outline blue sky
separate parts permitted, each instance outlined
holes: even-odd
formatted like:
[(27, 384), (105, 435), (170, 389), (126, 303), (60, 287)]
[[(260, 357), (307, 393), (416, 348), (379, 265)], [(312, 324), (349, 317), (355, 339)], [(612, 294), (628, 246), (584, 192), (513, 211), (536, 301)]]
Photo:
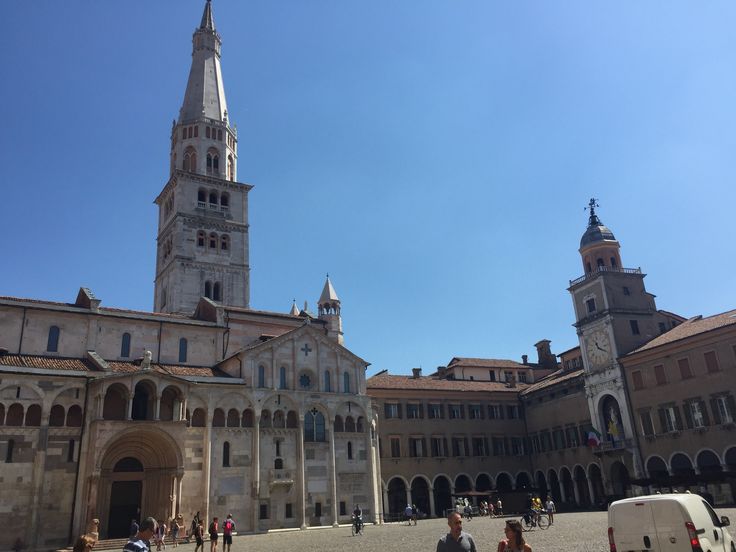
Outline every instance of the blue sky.
[[(342, 302), (346, 346), (373, 364), (368, 374), (384, 369), (403, 374), (420, 365), (427, 373), (455, 356), (535, 359), (533, 343), (547, 337), (556, 353), (577, 345), (568, 282), (583, 273), (577, 249), (588, 218), (583, 209), (591, 195), (600, 199), (599, 215), (621, 241), (624, 266), (642, 268), (659, 307), (687, 316), (717, 313), (736, 307), (734, 232), (736, 124), (736, 4), (729, 2), (553, 2), (431, 1), (213, 1), (215, 21), (223, 40), (223, 70), (230, 117), (239, 130), (239, 180), (251, 183), (251, 301), (253, 308), (287, 312), (293, 297), (314, 307), (328, 271)], [(3, 84), (0, 88), (2, 191), (0, 295), (73, 302), (79, 286), (89, 286), (107, 306), (147, 310), (152, 309), (156, 226), (155, 198), (167, 180), (170, 122), (178, 115), (189, 70), (192, 32), (199, 23), (204, 1), (88, 2), (4, 2), (0, 54)]]

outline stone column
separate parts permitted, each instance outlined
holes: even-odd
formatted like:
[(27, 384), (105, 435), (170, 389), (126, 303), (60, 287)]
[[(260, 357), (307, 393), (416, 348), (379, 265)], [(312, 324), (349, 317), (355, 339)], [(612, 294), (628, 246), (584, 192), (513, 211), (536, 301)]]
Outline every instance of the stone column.
[(572, 484), (575, 502), (578, 505), (580, 505), (580, 498), (578, 486), (576, 479), (572, 479)]
[(596, 499), (593, 484), (591, 478), (588, 476), (586, 476), (586, 480), (591, 504), (593, 507), (596, 503)]
[(261, 409), (254, 409), (254, 425), (252, 449), (252, 460), (251, 464), (252, 470), (252, 484), (251, 493), (253, 508), (252, 518), (253, 530), (257, 532), (259, 524), (260, 502), (260, 427)]
[(127, 398), (127, 415), (126, 419), (129, 421), (132, 420), (133, 398), (134, 394), (129, 390), (129, 394)]
[(371, 435), (371, 428), (366, 417), (364, 429), (364, 443), (366, 447), (366, 454), (368, 465), (369, 482), (371, 490), (371, 510), (373, 514), (375, 523), (379, 521), (378, 510), (378, 503), (376, 490), (377, 488), (377, 478), (373, 442)]
[[(161, 395), (156, 395), (154, 405), (154, 418), (153, 416), (154, 421), (159, 421), (160, 419), (160, 413)], [(173, 416), (173, 411), (172, 413), (172, 418)]]
[[(205, 530), (210, 518), (209, 504), (211, 477), (211, 462), (212, 416), (208, 415), (207, 423), (204, 431), (203, 454), (203, 465), (202, 470), (204, 507), (204, 512)], [(214, 412), (210, 407), (209, 412)], [(195, 512), (199, 509), (195, 507)]]
[(307, 529), (306, 518), (306, 490), (304, 440), (304, 417), (300, 414), (298, 420), (297, 451), (297, 464), (296, 468), (297, 480), (297, 505), (299, 513), (300, 529)]
[[(384, 505), (383, 510), (383, 520), (385, 521), (386, 510), (386, 506), (390, 504), (389, 502), (388, 489), (388, 488), (382, 485), (383, 505)], [(389, 507), (389, 512), (390, 510), (390, 505)]]
[(38, 431), (36, 447), (34, 458), (31, 485), (33, 491), (31, 501), (30, 522), (26, 528), (25, 542), (29, 544), (30, 548), (43, 547), (43, 545), (39, 546), (39, 537), (45, 533), (38, 530), (39, 526), (39, 514), (40, 502), (43, 496), (44, 478), (46, 455), (48, 440), (48, 413), (45, 413), (41, 422), (42, 426)]
[(429, 511), (428, 513), (429, 517), (435, 517), (435, 508), (434, 493), (434, 489), (433, 487), (429, 487)]
[(558, 479), (558, 485), (560, 492), (561, 499), (563, 503), (567, 502), (567, 498), (565, 490), (565, 487), (562, 481), (563, 480)]
[(337, 484), (334, 434), (333, 420), (326, 420), (326, 426), (329, 433), (329, 472), (331, 487), (332, 509), (332, 526), (337, 528), (338, 524)]

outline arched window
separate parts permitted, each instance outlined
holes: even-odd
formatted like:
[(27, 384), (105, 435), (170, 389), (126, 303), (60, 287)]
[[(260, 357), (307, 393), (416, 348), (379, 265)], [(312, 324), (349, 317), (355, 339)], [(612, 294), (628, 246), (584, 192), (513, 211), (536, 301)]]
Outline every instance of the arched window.
[(347, 432), (354, 433), (355, 431), (355, 425), (354, 420), (351, 416), (347, 416), (345, 420), (345, 431)]
[(356, 426), (356, 431), (360, 433), (362, 433), (365, 431), (363, 417), (358, 417)]
[(205, 284), (205, 289), (204, 293), (205, 297), (210, 298), (212, 298), (212, 285), (210, 281), (206, 281)]
[(225, 415), (223, 409), (218, 408), (214, 411), (212, 423), (212, 427), (225, 427)]
[(54, 405), (51, 409), (49, 419), (49, 426), (54, 427), (60, 427), (64, 425), (65, 417), (65, 411), (63, 406), (59, 405)]
[(66, 422), (67, 427), (82, 427), (82, 408), (78, 405), (74, 405), (69, 408), (67, 413)]
[(217, 234), (215, 233), (210, 233), (209, 238), (209, 247), (210, 249), (217, 250), (218, 240)]
[(304, 440), (308, 442), (324, 442), (326, 438), (325, 427), (325, 419), (322, 413), (314, 409), (305, 414), (304, 435)]
[(590, 262), (586, 262), (586, 272), (590, 273), (592, 270), (592, 268)]
[(224, 192), (221, 196), (220, 201), (221, 208), (226, 211), (229, 207), (229, 194), (225, 193)]
[(51, 326), (49, 329), (47, 347), (47, 352), (58, 352), (58, 348), (60, 333), (59, 327), (55, 326)]
[(0, 426), (4, 424), (5, 420), (5, 409), (3, 404), (0, 404)]
[(122, 334), (121, 350), (120, 357), (126, 358), (130, 356), (131, 335), (127, 332)]
[(218, 203), (218, 197), (216, 192), (212, 191), (209, 194), (209, 203), (211, 207), (216, 207)]
[(9, 439), (7, 445), (5, 462), (8, 463), (12, 463), (13, 461), (13, 457), (15, 441), (13, 439)]
[(219, 155), (214, 155), (212, 159), (212, 165), (213, 173), (217, 175), (218, 173), (219, 175)]
[(207, 126), (206, 129), (206, 138), (211, 138), (211, 130), (209, 126)]
[(25, 425), (28, 426), (36, 427), (41, 425), (41, 409), (40, 405), (33, 404), (28, 407), (26, 412), (25, 419)]
[(219, 129), (217, 131), (218, 140), (221, 141), (222, 141), (222, 131), (223, 130)]
[(187, 347), (188, 343), (186, 338), (181, 338), (179, 341), (179, 362), (187, 362)]
[(75, 443), (75, 439), (71, 439), (68, 441), (67, 458), (67, 462), (74, 462)]
[(228, 177), (230, 181), (234, 181), (234, 171), (235, 173), (234, 165), (234, 161), (232, 155), (228, 156)]
[(281, 458), (276, 458), (274, 462), (274, 469), (280, 470), (283, 469), (283, 459)]
[(203, 207), (206, 202), (207, 198), (207, 194), (205, 190), (203, 189), (199, 189), (198, 192), (198, 204)]
[(225, 467), (230, 467), (230, 445), (227, 441), (223, 443), (223, 451), (222, 466)]
[(205, 247), (206, 235), (204, 231), (198, 231), (197, 234), (197, 246), (200, 247)]
[(214, 170), (213, 165), (214, 167), (214, 157), (211, 153), (207, 153), (206, 160), (206, 168), (207, 174), (213, 174)]
[(240, 427), (240, 416), (239, 412), (235, 409), (229, 409), (227, 417), (227, 427)]
[(258, 368), (258, 376), (257, 387), (261, 388), (265, 388), (266, 386), (265, 368), (263, 365), (259, 365)]
[(287, 387), (286, 372), (286, 367), (282, 366), (279, 371), (279, 388), (282, 389), (286, 389)]
[(334, 420), (333, 431), (336, 433), (340, 433), (344, 431), (344, 426), (343, 421), (341, 416), (337, 415), (336, 415)]
[(349, 460), (352, 460), (353, 458), (353, 449), (352, 444), (353, 443), (349, 442), (347, 444), (347, 456)]
[(611, 267), (616, 268), (617, 266), (616, 260), (615, 257), (611, 257), (610, 260)]
[(192, 415), (191, 426), (194, 427), (205, 427), (206, 421), (205, 410), (198, 408), (194, 410)]
[(220, 282), (215, 282), (213, 288), (213, 296), (212, 298), (216, 301), (221, 301), (222, 299), (221, 285)]
[(325, 370), (324, 375), (324, 391), (327, 392), (331, 392), (331, 381), (330, 372)]
[(247, 409), (243, 412), (242, 419), (242, 427), (254, 427), (254, 415), (252, 409)]
[(348, 372), (344, 372), (343, 375), (343, 391), (346, 393), (350, 393), (350, 376)]
[(602, 267), (604, 266), (604, 262), (603, 259), (599, 258), (597, 260), (597, 265), (598, 267)]
[(194, 136), (197, 137), (198, 137), (198, 125), (194, 126)]
[(220, 249), (223, 251), (228, 251), (229, 249), (229, 236), (224, 234), (221, 238), (221, 244)]
[(22, 405), (18, 403), (13, 403), (8, 409), (6, 420), (6, 426), (23, 426), (23, 414), (24, 414)]

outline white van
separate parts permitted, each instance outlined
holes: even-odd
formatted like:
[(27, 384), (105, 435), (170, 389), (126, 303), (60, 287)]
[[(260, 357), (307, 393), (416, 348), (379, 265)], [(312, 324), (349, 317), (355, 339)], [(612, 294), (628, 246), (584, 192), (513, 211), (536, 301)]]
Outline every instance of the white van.
[(608, 535), (611, 552), (649, 551), (656, 552), (736, 552), (736, 545), (726, 528), (730, 523), (726, 516), (719, 518), (707, 502), (699, 495), (686, 493), (684, 494), (658, 494), (630, 498), (613, 502), (608, 508)]

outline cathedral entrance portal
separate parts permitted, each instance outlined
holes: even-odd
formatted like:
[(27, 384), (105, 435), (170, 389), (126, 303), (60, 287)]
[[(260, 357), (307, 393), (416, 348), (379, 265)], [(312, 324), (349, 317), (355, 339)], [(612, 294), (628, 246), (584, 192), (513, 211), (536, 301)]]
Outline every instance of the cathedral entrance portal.
[(87, 517), (99, 517), (103, 522), (100, 533), (102, 538), (116, 538), (128, 536), (131, 519), (139, 521), (150, 516), (159, 519), (170, 519), (179, 512), (181, 483), (183, 473), (182, 454), (178, 444), (170, 435), (148, 424), (141, 425), (134, 423), (114, 439), (101, 456), (101, 461), (98, 467), (99, 478), (91, 477), (91, 496), (95, 497)]

